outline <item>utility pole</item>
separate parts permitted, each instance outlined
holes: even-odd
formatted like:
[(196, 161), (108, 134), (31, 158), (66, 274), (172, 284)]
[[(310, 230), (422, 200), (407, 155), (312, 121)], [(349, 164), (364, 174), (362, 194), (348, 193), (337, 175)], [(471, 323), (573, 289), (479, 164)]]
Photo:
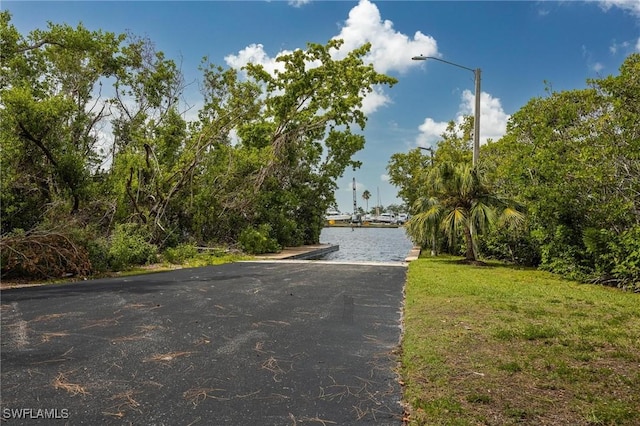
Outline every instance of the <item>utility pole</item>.
[(435, 57), (430, 57), (419, 55), (421, 56), (415, 56), (411, 58), (412, 60), (423, 61), (430, 59), (438, 61), (464, 69), (468, 70), (474, 73), (475, 87), (475, 100), (474, 123), (473, 146), (473, 151), (472, 164), (475, 169), (477, 165), (479, 154), (480, 124), (480, 108), (481, 86), (481, 69), (479, 68), (474, 69)]
[(481, 81), (481, 69), (477, 67), (474, 71), (475, 81), (475, 96), (474, 125), (473, 148), (473, 160), (472, 164), (475, 169), (478, 161), (479, 155), (480, 121), (480, 115)]

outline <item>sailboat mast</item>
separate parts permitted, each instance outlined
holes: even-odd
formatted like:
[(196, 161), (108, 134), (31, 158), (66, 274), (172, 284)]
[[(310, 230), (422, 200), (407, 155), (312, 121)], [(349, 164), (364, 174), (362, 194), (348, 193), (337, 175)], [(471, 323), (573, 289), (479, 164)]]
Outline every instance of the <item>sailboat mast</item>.
[(356, 187), (356, 180), (354, 176), (352, 183), (353, 193), (353, 215), (356, 215), (357, 213), (357, 206)]

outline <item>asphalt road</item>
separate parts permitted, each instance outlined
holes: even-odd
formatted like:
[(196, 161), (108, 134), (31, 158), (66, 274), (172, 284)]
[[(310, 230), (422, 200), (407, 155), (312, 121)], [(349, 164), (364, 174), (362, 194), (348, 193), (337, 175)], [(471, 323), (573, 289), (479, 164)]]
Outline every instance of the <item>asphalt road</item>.
[(354, 265), (311, 262), (281, 263), (248, 262), (122, 278), (87, 281), (82, 283), (6, 290), (1, 292), (1, 414), (8, 424), (61, 424), (80, 425), (113, 424), (158, 425), (343, 425), (357, 424), (402, 425), (401, 391), (397, 373), (405, 267), (388, 265)]

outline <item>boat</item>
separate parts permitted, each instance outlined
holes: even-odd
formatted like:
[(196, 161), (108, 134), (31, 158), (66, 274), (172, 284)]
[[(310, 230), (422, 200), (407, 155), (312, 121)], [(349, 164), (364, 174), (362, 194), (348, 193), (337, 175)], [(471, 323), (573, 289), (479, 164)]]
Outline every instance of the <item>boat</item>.
[(400, 213), (397, 218), (397, 223), (401, 225), (404, 225), (409, 219), (409, 214), (405, 213)]
[(377, 215), (372, 218), (372, 222), (377, 223), (392, 224), (396, 225), (398, 221), (394, 213), (382, 213), (379, 215)]
[(344, 214), (337, 210), (331, 209), (333, 210), (328, 210), (325, 215), (325, 220), (329, 223), (331, 224), (339, 222), (351, 222), (352, 220), (352, 215), (350, 214)]

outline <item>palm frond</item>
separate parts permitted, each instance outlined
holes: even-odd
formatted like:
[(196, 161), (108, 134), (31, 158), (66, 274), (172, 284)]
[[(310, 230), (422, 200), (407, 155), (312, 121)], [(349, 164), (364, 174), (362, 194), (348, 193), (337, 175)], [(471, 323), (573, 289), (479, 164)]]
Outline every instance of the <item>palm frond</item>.
[(488, 204), (486, 204), (480, 201), (477, 201), (472, 204), (471, 213), (471, 221), (480, 233), (484, 232), (493, 225), (496, 221), (496, 212), (494, 207)]
[(449, 240), (449, 244), (453, 244), (454, 241), (458, 233), (458, 230), (463, 226), (467, 226), (467, 217), (465, 209), (459, 208), (454, 208), (447, 213), (443, 218), (441, 222), (441, 228), (445, 233)]
[(512, 206), (508, 206), (502, 210), (499, 220), (500, 226), (505, 226), (510, 229), (516, 228), (524, 223), (526, 217), (524, 213)]

